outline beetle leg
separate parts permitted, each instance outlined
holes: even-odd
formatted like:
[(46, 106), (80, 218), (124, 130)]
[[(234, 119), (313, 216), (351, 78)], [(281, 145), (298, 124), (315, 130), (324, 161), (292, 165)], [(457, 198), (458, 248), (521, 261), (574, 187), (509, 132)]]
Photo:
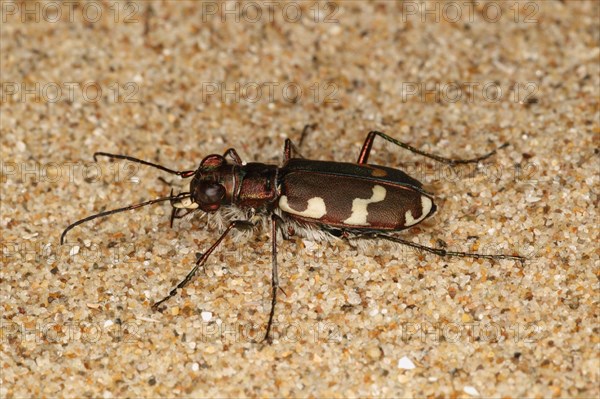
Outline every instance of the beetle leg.
[(316, 124), (318, 123), (314, 123), (312, 124), (307, 124), (305, 125), (301, 134), (299, 142), (298, 147), (301, 148), (304, 141), (309, 131), (316, 129), (318, 125)]
[(495, 254), (484, 254), (463, 252), (449, 251), (442, 248), (434, 248), (411, 242), (395, 236), (379, 233), (372, 233), (368, 234), (360, 235), (356, 238), (368, 238), (373, 239), (380, 238), (384, 239), (434, 254), (441, 257), (462, 257), (479, 259), (503, 260), (501, 259), (515, 260), (523, 263), (527, 258), (517, 255)]
[[(300, 152), (299, 152), (298, 148), (288, 137), (285, 141), (284, 154), (284, 162), (287, 162), (289, 159), (294, 158), (304, 158)], [(294, 153), (297, 156), (292, 156), (292, 149)]]
[[(178, 218), (178, 215), (177, 215), (180, 208), (175, 208), (177, 207), (173, 206), (173, 201), (171, 201), (172, 209), (171, 215), (170, 218), (170, 228), (173, 228), (173, 223), (175, 218)], [(171, 187), (170, 196), (173, 196), (173, 190)]]
[[(174, 206), (173, 207), (174, 200), (171, 201), (172, 209), (172, 210), (170, 218), (170, 228), (173, 228), (173, 223), (175, 219), (179, 219), (184, 217), (197, 209), (188, 209), (184, 214), (180, 215), (179, 212), (184, 209), (182, 208), (178, 208)], [(174, 197), (173, 196), (173, 189), (171, 189), (170, 196)], [(176, 195), (174, 198), (177, 197)], [(178, 194), (179, 195), (182, 193)]]
[(175, 219), (179, 219), (183, 218), (193, 212), (197, 210), (195, 209), (190, 209), (186, 210), (186, 212), (182, 214), (178, 213), (184, 209), (180, 208), (177, 208), (173, 207), (170, 219), (170, 228), (173, 228), (173, 223)]
[(508, 146), (508, 142), (486, 154), (472, 159), (455, 159), (447, 158), (425, 152), (417, 149), (405, 143), (399, 141), (379, 131), (371, 131), (368, 135), (361, 150), (357, 163), (360, 164), (366, 164), (368, 160), (375, 136), (378, 136), (388, 141), (412, 152), (449, 165), (466, 164), (479, 162), (488, 158), (495, 154), (497, 150)]
[(250, 228), (254, 226), (254, 224), (248, 221), (240, 220), (233, 220), (228, 226), (218, 239), (213, 244), (196, 262), (195, 266), (177, 286), (169, 292), (169, 294), (161, 300), (152, 305), (152, 308), (156, 310), (160, 305), (172, 297), (176, 295), (178, 289), (185, 287), (194, 276), (199, 268), (205, 264), (208, 258), (217, 247), (232, 229), (236, 228), (237, 229)]
[(289, 230), (285, 227), (288, 227), (282, 217), (274, 213), (273, 213), (271, 218), (275, 218), (278, 225), (281, 229), (283, 239), (286, 240), (290, 240), (290, 235)]
[(292, 153), (292, 149), (296, 156), (300, 158), (306, 158), (300, 153), (299, 148), (301, 148), (305, 138), (310, 130), (314, 130), (318, 124), (314, 123), (305, 125), (303, 129), (301, 134), (300, 139), (298, 146), (295, 145), (289, 138), (285, 140), (284, 155), (284, 162), (286, 162), (290, 159), (293, 158)]
[(236, 165), (241, 166), (243, 163), (240, 156), (234, 148), (230, 148), (224, 153), (223, 158), (224, 158), (228, 156), (233, 160)]
[(279, 286), (278, 272), (277, 263), (277, 222), (278, 220), (275, 214), (272, 214), (271, 218), (272, 232), (272, 280), (271, 284), (272, 290), (272, 295), (271, 308), (268, 321), (266, 333), (263, 342), (266, 341), (271, 344), (272, 340), (270, 332), (274, 317), (275, 312), (275, 308), (277, 297), (277, 293)]

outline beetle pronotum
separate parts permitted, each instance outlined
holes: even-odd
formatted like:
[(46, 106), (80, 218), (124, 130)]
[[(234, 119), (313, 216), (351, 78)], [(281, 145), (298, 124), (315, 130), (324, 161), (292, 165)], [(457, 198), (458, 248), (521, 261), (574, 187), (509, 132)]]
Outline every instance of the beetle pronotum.
[[(417, 244), (391, 234), (412, 227), (432, 215), (436, 210), (432, 194), (424, 190), (421, 183), (400, 170), (367, 163), (374, 139), (380, 137), (400, 147), (442, 163), (450, 165), (477, 163), (495, 154), (497, 149), (479, 157), (467, 160), (446, 158), (421, 151), (378, 131), (371, 131), (365, 141), (356, 163), (349, 163), (309, 160), (302, 157), (290, 139), (285, 140), (283, 167), (259, 163), (244, 163), (232, 147), (222, 155), (212, 154), (205, 157), (196, 170), (176, 171), (157, 164), (128, 156), (98, 152), (94, 154), (94, 161), (99, 156), (125, 160), (153, 167), (182, 178), (191, 178), (189, 191), (156, 199), (88, 216), (68, 226), (61, 235), (61, 245), (69, 230), (89, 220), (169, 200), (172, 206), (171, 227), (174, 220), (196, 211), (211, 213), (230, 208), (241, 209), (247, 218), (230, 220), (218, 239), (198, 258), (194, 267), (168, 295), (153, 305), (154, 310), (176, 294), (177, 290), (187, 285), (217, 247), (232, 230), (253, 228), (259, 216), (270, 216), (272, 250), (271, 307), (264, 339), (269, 341), (279, 286), (277, 266), (277, 230), (289, 223), (318, 230), (331, 235), (344, 238), (384, 239), (438, 255), (490, 259), (507, 259), (523, 261), (524, 257), (515, 255), (456, 252)], [(302, 138), (311, 126), (307, 125), (303, 131)]]

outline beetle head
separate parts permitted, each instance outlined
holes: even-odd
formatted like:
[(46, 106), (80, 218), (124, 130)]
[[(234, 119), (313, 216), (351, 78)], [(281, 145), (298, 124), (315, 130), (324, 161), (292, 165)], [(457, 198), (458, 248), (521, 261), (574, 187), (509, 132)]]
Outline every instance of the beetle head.
[(226, 196), (226, 189), (222, 182), (222, 173), (220, 173), (219, 168), (227, 163), (222, 155), (212, 154), (203, 159), (190, 185), (191, 199), (202, 210), (206, 212), (214, 212), (218, 210)]

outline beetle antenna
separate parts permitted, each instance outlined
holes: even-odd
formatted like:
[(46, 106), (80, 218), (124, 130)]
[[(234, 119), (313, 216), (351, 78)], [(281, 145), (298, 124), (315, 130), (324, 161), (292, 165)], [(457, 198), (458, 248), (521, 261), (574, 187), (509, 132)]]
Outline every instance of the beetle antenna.
[(107, 157), (111, 159), (123, 159), (128, 160), (132, 162), (141, 164), (153, 167), (169, 173), (173, 174), (186, 178), (195, 174), (195, 170), (180, 171), (173, 170), (158, 164), (150, 162), (136, 158), (125, 155), (113, 154), (102, 152), (96, 152), (93, 156), (95, 162), (97, 162), (97, 157), (102, 156)]
[(191, 193), (179, 193), (181, 194), (173, 195), (169, 196), (147, 201), (140, 203), (124, 207), (103, 212), (86, 217), (71, 224), (62, 232), (60, 240), (61, 246), (64, 242), (64, 239), (68, 231), (81, 224), (94, 219), (118, 213), (143, 207), (149, 205), (161, 202), (168, 201), (190, 197)]

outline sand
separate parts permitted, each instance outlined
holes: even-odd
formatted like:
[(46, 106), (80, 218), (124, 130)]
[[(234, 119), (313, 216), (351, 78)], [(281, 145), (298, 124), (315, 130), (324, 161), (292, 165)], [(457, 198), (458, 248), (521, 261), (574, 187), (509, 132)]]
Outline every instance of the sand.
[[(1, 300), (2, 320), (0, 395), (7, 398), (60, 397), (597, 397), (599, 393), (598, 281), (600, 261), (598, 243), (599, 136), (599, 7), (596, 1), (443, 3), (342, 1), (335, 3), (294, 2), (284, 5), (265, 2), (230, 3), (173, 1), (68, 3), (3, 1), (1, 30), (2, 242)], [(185, 181), (163, 172), (132, 163), (91, 158), (96, 151), (126, 154), (180, 170), (196, 169), (205, 156), (235, 147), (245, 162), (281, 163), (285, 137), (298, 141), (304, 124), (319, 124), (305, 139), (300, 152), (312, 159), (354, 162), (369, 130), (379, 130), (423, 150), (448, 157), (471, 158), (507, 142), (511, 145), (477, 166), (448, 167), (377, 140), (369, 162), (404, 169), (436, 194), (437, 215), (402, 233), (402, 237), (423, 245), (466, 251), (525, 255), (527, 262), (442, 258), (379, 241), (366, 245), (297, 238), (278, 241), (281, 293), (276, 310), (275, 340), (270, 346), (255, 342), (264, 334), (270, 303), (270, 231), (259, 229), (245, 238), (227, 238), (192, 282), (158, 313), (150, 308), (181, 280), (219, 234), (199, 213), (169, 226), (170, 206), (161, 204), (92, 221), (70, 231), (65, 245), (59, 246), (60, 233), (70, 223), (94, 213), (168, 195), (171, 182), (176, 192), (187, 190)]]

